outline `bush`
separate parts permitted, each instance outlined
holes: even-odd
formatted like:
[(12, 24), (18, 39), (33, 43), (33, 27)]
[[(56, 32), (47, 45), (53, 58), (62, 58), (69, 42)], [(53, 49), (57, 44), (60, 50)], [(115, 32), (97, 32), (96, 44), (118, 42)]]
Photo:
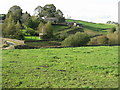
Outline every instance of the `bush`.
[(60, 40), (63, 40), (69, 36), (69, 34), (65, 32), (64, 32), (60, 34), (59, 37)]
[(14, 38), (20, 40), (24, 40), (24, 35), (21, 31), (17, 31), (14, 36)]
[(24, 35), (28, 35), (33, 36), (38, 32), (36, 31), (35, 30), (31, 28), (25, 27), (25, 29), (20, 30), (22, 31)]
[(65, 39), (62, 43), (63, 46), (78, 46), (85, 45), (89, 40), (89, 36), (88, 38), (87, 34), (79, 32), (78, 32), (74, 35), (72, 35)]
[(119, 38), (120, 32), (120, 26), (118, 25), (117, 27), (112, 29), (112, 33), (108, 33), (107, 36), (109, 39), (108, 45), (109, 43), (109, 45), (120, 44), (120, 36)]
[(35, 30), (28, 28), (26, 32), (30, 35), (33, 36), (35, 35)]
[(108, 40), (110, 40), (105, 36), (96, 36), (98, 37), (91, 38), (90, 43), (89, 41), (88, 45), (107, 45), (108, 44)]
[(108, 43), (109, 45), (120, 44), (120, 42), (119, 35), (114, 33), (110, 33), (112, 34), (108, 34), (107, 36), (109, 39)]

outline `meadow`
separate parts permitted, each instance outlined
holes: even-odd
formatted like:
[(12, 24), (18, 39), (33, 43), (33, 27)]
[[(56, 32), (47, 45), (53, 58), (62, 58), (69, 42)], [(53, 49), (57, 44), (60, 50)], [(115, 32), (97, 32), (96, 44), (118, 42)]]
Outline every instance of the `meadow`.
[(7, 50), (3, 50), (3, 67), (2, 65), (3, 88), (118, 88), (118, 46), (98, 46), (96, 47), (89, 47), (59, 48), (51, 48), (31, 49), (23, 49)]

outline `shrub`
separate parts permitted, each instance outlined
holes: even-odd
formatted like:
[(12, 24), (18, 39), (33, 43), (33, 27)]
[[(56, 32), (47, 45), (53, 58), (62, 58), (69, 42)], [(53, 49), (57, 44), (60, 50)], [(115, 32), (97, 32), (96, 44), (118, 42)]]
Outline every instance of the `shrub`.
[(108, 38), (105, 36), (96, 36), (98, 37), (91, 38), (91, 39), (88, 44), (89, 45), (107, 45), (108, 43)]
[(15, 39), (24, 40), (24, 33), (23, 35), (22, 31), (17, 31), (14, 36)]
[(60, 40), (63, 40), (69, 36), (70, 35), (66, 32), (64, 32), (60, 34), (59, 37)]
[(30, 28), (28, 28), (26, 32), (27, 33), (32, 36), (36, 35), (35, 34), (35, 30), (34, 30)]
[(108, 38), (105, 36), (99, 36), (98, 35), (97, 40), (98, 45), (107, 45), (108, 43)]
[(108, 34), (107, 36), (109, 39), (108, 43), (109, 45), (120, 44), (120, 42), (119, 35), (115, 33), (110, 33), (112, 34)]
[(112, 32), (107, 34), (107, 38), (109, 38), (108, 44), (110, 45), (119, 44), (120, 44), (120, 36), (119, 38), (120, 32), (120, 27), (119, 24), (116, 28), (112, 28), (111, 31)]
[(87, 34), (79, 32), (78, 31), (75, 35), (71, 35), (62, 42), (62, 45), (65, 46), (78, 46), (85, 45), (89, 40), (89, 36), (88, 38)]

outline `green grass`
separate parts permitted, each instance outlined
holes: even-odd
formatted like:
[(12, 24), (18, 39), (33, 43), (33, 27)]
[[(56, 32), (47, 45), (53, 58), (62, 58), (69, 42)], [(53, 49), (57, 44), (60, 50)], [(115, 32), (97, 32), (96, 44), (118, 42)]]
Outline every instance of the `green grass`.
[(25, 36), (25, 39), (23, 40), (42, 40), (37, 36)]
[(18, 50), (20, 49), (12, 50), (3, 50), (3, 59), (2, 63), (3, 63), (2, 69), (3, 84), (3, 88), (117, 88), (118, 86), (118, 46), (110, 46), (112, 47), (106, 46), (101, 46), (97, 47), (86, 47), (66, 48), (52, 48), (32, 49), (26, 49)]
[(71, 28), (63, 30), (60, 31), (55, 34), (61, 33), (65, 33), (66, 31), (66, 33), (71, 32), (72, 34), (72, 31), (74, 35), (76, 32), (79, 32), (83, 30), (82, 28), (78, 29), (76, 28), (78, 27), (71, 27)]
[(53, 29), (54, 33), (59, 32), (57, 31), (62, 31), (70, 27), (68, 26), (63, 26), (57, 25), (53, 25)]
[(109, 24), (95, 23), (88, 22), (79, 20), (75, 20), (69, 19), (65, 21), (70, 22), (75, 22), (83, 24), (84, 28), (87, 29), (95, 31), (102, 32), (103, 31), (104, 33), (104, 29), (108, 29), (116, 27), (116, 25), (112, 25), (111, 23), (111, 25)]

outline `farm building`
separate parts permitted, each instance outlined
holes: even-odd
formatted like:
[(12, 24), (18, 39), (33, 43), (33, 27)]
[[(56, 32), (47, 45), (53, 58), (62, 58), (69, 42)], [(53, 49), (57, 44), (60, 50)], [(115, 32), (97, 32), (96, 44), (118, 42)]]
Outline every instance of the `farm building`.
[(74, 25), (74, 22), (66, 22), (67, 25)]
[(83, 27), (83, 25), (79, 23), (73, 22), (66, 22), (67, 26), (68, 25), (79, 27)]
[(53, 23), (57, 23), (58, 22), (58, 18), (53, 17), (49, 17), (44, 19), (46, 20), (44, 21), (51, 21)]

